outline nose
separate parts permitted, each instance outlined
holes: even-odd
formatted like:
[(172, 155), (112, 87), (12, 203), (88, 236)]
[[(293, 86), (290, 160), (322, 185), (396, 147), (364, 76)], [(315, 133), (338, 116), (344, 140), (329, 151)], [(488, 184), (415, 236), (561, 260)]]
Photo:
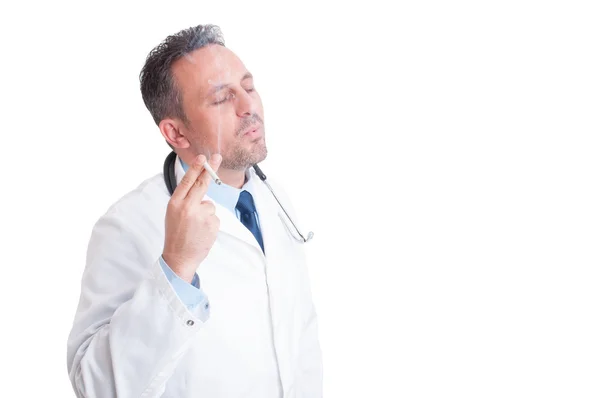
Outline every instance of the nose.
[(237, 113), (239, 117), (244, 117), (249, 116), (255, 113), (256, 107), (255, 101), (244, 89), (243, 92), (237, 96)]

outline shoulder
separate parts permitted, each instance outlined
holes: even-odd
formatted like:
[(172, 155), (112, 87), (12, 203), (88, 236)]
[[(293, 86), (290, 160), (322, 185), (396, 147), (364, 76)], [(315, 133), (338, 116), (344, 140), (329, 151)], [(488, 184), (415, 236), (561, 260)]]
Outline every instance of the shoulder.
[(292, 204), (286, 188), (283, 183), (279, 180), (275, 178), (270, 177), (266, 180), (266, 184), (258, 177), (253, 170), (254, 178), (254, 186), (266, 192), (270, 197), (272, 194), (269, 189), (269, 187), (271, 188), (281, 203), (292, 208)]
[[(260, 185), (262, 190), (267, 197), (272, 198), (272, 204), (279, 212), (283, 214), (283, 209), (285, 209), (285, 213), (292, 218), (298, 227), (302, 228), (304, 223), (304, 210), (302, 206), (298, 207), (297, 202), (293, 197), (294, 196), (290, 191), (285, 183), (281, 179), (277, 179), (275, 175), (273, 178), (269, 177), (266, 181), (267, 185), (256, 176), (256, 184)], [(269, 186), (272, 190), (272, 193), (269, 189)]]
[(94, 226), (94, 231), (97, 231), (104, 226), (109, 226), (116, 227), (118, 231), (122, 232), (127, 229), (134, 228), (138, 230), (144, 230), (144, 228), (156, 228), (157, 222), (160, 226), (164, 221), (164, 217), (170, 196), (165, 184), (161, 173), (147, 179), (128, 192), (108, 207), (105, 213), (99, 218)]

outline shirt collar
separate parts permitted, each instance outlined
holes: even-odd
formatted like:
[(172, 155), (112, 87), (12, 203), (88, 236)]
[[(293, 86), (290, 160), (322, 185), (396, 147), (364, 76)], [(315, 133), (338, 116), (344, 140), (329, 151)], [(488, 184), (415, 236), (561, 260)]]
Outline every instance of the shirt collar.
[[(207, 191), (207, 195), (217, 203), (228, 209), (234, 214), (236, 214), (235, 208), (239, 199), (240, 193), (245, 190), (253, 194), (252, 183), (252, 178), (250, 178), (249, 172), (246, 170), (245, 177), (245, 182), (241, 189), (233, 187), (224, 183), (220, 185), (216, 184), (211, 178)], [(184, 171), (187, 172), (189, 166), (180, 158), (179, 158)]]

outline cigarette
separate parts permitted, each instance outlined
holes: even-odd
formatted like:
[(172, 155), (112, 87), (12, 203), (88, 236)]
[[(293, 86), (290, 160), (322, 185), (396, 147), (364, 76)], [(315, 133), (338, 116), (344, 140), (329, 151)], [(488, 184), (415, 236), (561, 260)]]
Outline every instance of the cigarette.
[(216, 183), (221, 186), (222, 182), (216, 173), (212, 168), (206, 160), (203, 166), (215, 182)]

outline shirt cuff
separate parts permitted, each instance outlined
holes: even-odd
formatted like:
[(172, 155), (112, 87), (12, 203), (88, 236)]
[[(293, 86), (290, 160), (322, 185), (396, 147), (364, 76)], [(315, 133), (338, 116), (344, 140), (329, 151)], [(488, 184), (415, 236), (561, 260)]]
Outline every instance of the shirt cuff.
[(199, 306), (202, 313), (207, 316), (210, 309), (210, 305), (207, 297), (200, 288), (199, 278), (196, 272), (191, 284), (181, 278), (167, 265), (162, 256), (160, 258), (160, 264), (166, 277), (182, 302), (186, 305), (188, 309), (192, 310)]

